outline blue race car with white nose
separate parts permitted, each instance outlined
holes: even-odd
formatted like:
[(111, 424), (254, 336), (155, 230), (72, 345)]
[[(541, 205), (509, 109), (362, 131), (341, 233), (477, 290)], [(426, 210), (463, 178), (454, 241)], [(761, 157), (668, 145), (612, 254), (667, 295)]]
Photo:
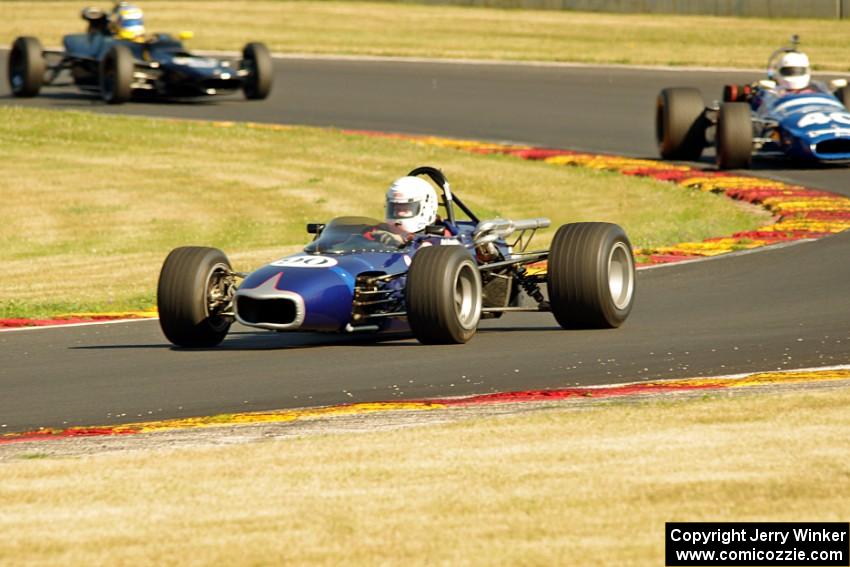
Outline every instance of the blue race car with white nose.
[(45, 50), (37, 38), (27, 36), (19, 37), (13, 42), (8, 61), (8, 81), (15, 97), (32, 97), (38, 95), (43, 87), (61, 84), (59, 79), (67, 73), (75, 86), (84, 91), (98, 93), (105, 102), (115, 104), (128, 101), (133, 97), (151, 96), (164, 98), (203, 97), (242, 91), (247, 99), (265, 99), (271, 91), (273, 79), (273, 64), (268, 49), (261, 43), (248, 43), (243, 50), (241, 59), (228, 59), (195, 55), (187, 50), (181, 40), (191, 37), (191, 32), (182, 32), (178, 38), (163, 33), (129, 40), (113, 36), (109, 29), (109, 15), (98, 8), (86, 8), (81, 15), (88, 24), (87, 32), (63, 36), (63, 50)]
[[(414, 169), (409, 176), (428, 176), (442, 193), (441, 205), (444, 216), (422, 231), (397, 240), (374, 237), (394, 229), (381, 221), (364, 217), (339, 217), (326, 224), (311, 223), (307, 228), (316, 237), (301, 252), (279, 259), (248, 274), (233, 271), (225, 253), (210, 247), (181, 247), (170, 252), (160, 272), (157, 298), (161, 327), (168, 341), (182, 347), (210, 347), (221, 343), (234, 321), (250, 327), (286, 332), (374, 333), (409, 330), (422, 343), (465, 343), (475, 335), (480, 320), (515, 311), (550, 311), (563, 328), (607, 328), (620, 326), (631, 312), (635, 289), (634, 258), (629, 240), (619, 225), (590, 222), (562, 225), (554, 237), (550, 250), (527, 251), (533, 232), (550, 225), (548, 218), (514, 221), (499, 219), (481, 221), (452, 191), (441, 171), (429, 166)], [(543, 260), (548, 260), (548, 270), (540, 269)]]
[(779, 49), (771, 55), (768, 64), (768, 78), (748, 85), (728, 85), (724, 88), (723, 102), (706, 106), (699, 91), (693, 88), (665, 88), (658, 96), (656, 107), (656, 137), (662, 158), (694, 161), (700, 157), (705, 147), (714, 144), (716, 151), (716, 162), (720, 169), (748, 168), (753, 156), (778, 156), (798, 160), (826, 163), (850, 163), (850, 113), (844, 103), (850, 99), (845, 79), (835, 79), (828, 84), (810, 80), (808, 58), (796, 49), (798, 40), (795, 36), (790, 47)]

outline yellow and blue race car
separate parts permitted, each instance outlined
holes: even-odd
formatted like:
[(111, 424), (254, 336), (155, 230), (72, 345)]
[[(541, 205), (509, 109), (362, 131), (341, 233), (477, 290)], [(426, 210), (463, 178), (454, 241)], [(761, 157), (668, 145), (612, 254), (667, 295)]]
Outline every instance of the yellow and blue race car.
[[(143, 31), (140, 12), (136, 14), (131, 10), (109, 13), (97, 8), (85, 8), (81, 15), (88, 25), (87, 32), (63, 36), (63, 50), (45, 50), (37, 38), (27, 36), (19, 37), (13, 43), (8, 62), (8, 79), (13, 94), (18, 97), (34, 97), (45, 86), (61, 84), (59, 80), (67, 71), (75, 85), (83, 91), (99, 93), (105, 102), (114, 104), (128, 101), (134, 97), (154, 96), (167, 98), (202, 97), (242, 91), (247, 99), (264, 99), (270, 94), (273, 81), (273, 65), (269, 51), (263, 43), (250, 42), (244, 47), (241, 60), (196, 55), (187, 50), (181, 40), (191, 38), (191, 32), (182, 32), (178, 38), (162, 33), (147, 36), (136, 32)], [(121, 19), (126, 15), (139, 17)]]

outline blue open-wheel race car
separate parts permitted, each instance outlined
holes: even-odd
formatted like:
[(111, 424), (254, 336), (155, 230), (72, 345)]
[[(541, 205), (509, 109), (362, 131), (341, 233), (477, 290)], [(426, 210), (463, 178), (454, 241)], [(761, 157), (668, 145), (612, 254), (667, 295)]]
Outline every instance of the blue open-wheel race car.
[(706, 106), (699, 89), (688, 87), (664, 88), (657, 97), (655, 127), (660, 156), (665, 159), (697, 161), (707, 146), (715, 145), (717, 166), (721, 169), (749, 168), (753, 155), (781, 157), (810, 162), (831, 163), (850, 163), (850, 114), (846, 106), (850, 99), (846, 79), (835, 79), (827, 83), (811, 80), (808, 56), (798, 50), (798, 37), (793, 35), (791, 45), (775, 50), (768, 60), (767, 78), (745, 85), (725, 85), (722, 101)]
[(15, 97), (34, 97), (46, 86), (61, 85), (66, 74), (81, 91), (98, 93), (105, 102), (114, 104), (126, 102), (135, 97), (158, 97), (165, 98), (204, 97), (242, 91), (247, 99), (264, 99), (270, 94), (273, 81), (273, 63), (269, 52), (264, 44), (256, 42), (245, 44), (241, 59), (201, 56), (187, 50), (181, 40), (191, 37), (191, 32), (181, 32), (178, 38), (161, 33), (127, 39), (114, 33), (108, 13), (97, 8), (85, 8), (81, 15), (88, 25), (86, 33), (71, 34), (63, 36), (63, 50), (44, 49), (38, 38), (27, 36), (18, 37), (13, 43), (8, 58), (8, 82)]
[[(518, 311), (549, 311), (563, 328), (609, 328), (621, 326), (632, 309), (635, 286), (635, 266), (631, 244), (622, 228), (612, 223), (584, 222), (562, 225), (556, 233), (549, 250), (527, 251), (533, 232), (551, 225), (545, 218), (514, 221), (503, 219), (481, 220), (454, 194), (441, 170), (426, 166), (412, 170), (407, 177), (426, 176), (438, 187), (443, 215), (422, 231), (397, 239), (374, 236), (391, 234), (395, 228), (374, 218), (340, 217), (325, 224), (311, 223), (306, 228), (315, 238), (299, 253), (287, 256), (247, 274), (234, 271), (222, 250), (204, 247), (179, 247), (167, 256), (159, 277), (157, 300), (161, 327), (168, 341), (183, 347), (212, 347), (222, 342), (234, 320), (247, 326), (275, 331), (304, 331), (342, 333), (374, 333), (409, 330), (423, 344), (465, 343), (475, 335), (480, 320)], [(539, 266), (548, 259), (546, 270)]]

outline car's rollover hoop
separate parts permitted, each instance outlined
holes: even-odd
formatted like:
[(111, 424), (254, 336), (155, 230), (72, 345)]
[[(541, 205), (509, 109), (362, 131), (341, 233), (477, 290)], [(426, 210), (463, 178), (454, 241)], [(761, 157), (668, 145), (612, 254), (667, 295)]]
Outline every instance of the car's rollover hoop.
[[(408, 174), (428, 176), (441, 191), (444, 219), (395, 245), (373, 235), (394, 228), (377, 220), (361, 217), (339, 217), (326, 224), (310, 223), (308, 231), (316, 236), (301, 253), (279, 259), (249, 274), (234, 272), (221, 250), (188, 246), (174, 250), (164, 262), (158, 286), (158, 304), (162, 329), (170, 342), (182, 347), (208, 347), (221, 343), (234, 319), (247, 326), (276, 331), (353, 332), (409, 331), (424, 344), (454, 344), (467, 342), (476, 334), (480, 320), (518, 311), (551, 311), (563, 329), (619, 327), (630, 314), (635, 294), (635, 267), (631, 244), (622, 229), (615, 224), (594, 222), (566, 224), (556, 232), (551, 250), (527, 251), (534, 231), (548, 227), (551, 221), (543, 218), (514, 221), (505, 219), (481, 220), (453, 193), (443, 173), (432, 167), (419, 167)], [(548, 259), (548, 270), (530, 270), (529, 266)]]

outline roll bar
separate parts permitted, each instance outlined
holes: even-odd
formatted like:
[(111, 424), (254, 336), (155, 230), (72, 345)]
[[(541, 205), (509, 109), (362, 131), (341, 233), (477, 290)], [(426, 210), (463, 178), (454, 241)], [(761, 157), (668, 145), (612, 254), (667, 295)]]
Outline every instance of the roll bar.
[(793, 34), (790, 39), (790, 44), (774, 51), (770, 56), (768, 60), (767, 71), (767, 75), (769, 79), (773, 79), (776, 69), (777, 59), (786, 53), (797, 52), (800, 41), (799, 34)]
[(447, 213), (447, 219), (450, 224), (455, 225), (456, 223), (454, 209), (454, 203), (473, 221), (478, 223), (479, 219), (460, 199), (452, 194), (450, 186), (447, 179), (440, 169), (430, 166), (420, 166), (409, 172), (407, 176), (415, 176), (426, 175), (443, 191), (443, 204)]

